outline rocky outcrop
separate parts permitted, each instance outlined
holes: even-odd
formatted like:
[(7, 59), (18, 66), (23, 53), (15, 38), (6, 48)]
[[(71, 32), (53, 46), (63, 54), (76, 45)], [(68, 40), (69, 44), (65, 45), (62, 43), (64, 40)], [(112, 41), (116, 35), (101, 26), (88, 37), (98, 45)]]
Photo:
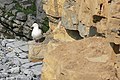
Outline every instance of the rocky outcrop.
[[(119, 80), (120, 78), (120, 71), (119, 67), (120, 67), (119, 63), (120, 55), (120, 49), (119, 51), (120, 45), (120, 31), (119, 27), (120, 17), (119, 19), (120, 11), (119, 13), (120, 5), (119, 7), (120, 0), (43, 0), (43, 4), (44, 2), (43, 8), (47, 14), (48, 17), (50, 21), (49, 25), (52, 31), (53, 39), (58, 40), (58, 42), (62, 42), (49, 52), (45, 52), (44, 59), (43, 61), (45, 62), (43, 67), (42, 78), (44, 80)], [(58, 24), (61, 23), (61, 25)], [(79, 38), (78, 36), (79, 33)]]
[(115, 66), (115, 54), (112, 48), (109, 43), (106, 39), (98, 38), (90, 38), (79, 41), (67, 42), (60, 45), (56, 48), (50, 52), (45, 55), (44, 63), (45, 61), (45, 63), (43, 67), (42, 78), (42, 80), (119, 80), (117, 74)]
[[(3, 0), (0, 0), (0, 38), (14, 38), (18, 39), (27, 40), (33, 39), (31, 37), (31, 25), (35, 22), (37, 22), (39, 25), (43, 30), (43, 32), (46, 32), (48, 29), (48, 18), (47, 20), (46, 15), (42, 7), (42, 4), (41, 0), (5, 0), (7, 1)], [(41, 5), (39, 5), (40, 3)]]
[(0, 80), (33, 80), (31, 79), (39, 80), (40, 78), (41, 72), (42, 62), (30, 62), (28, 59), (28, 43), (24, 41), (20, 41), (13, 39), (6, 39), (4, 40), (0, 39)]
[(60, 2), (59, 0), (53, 1), (55, 0), (51, 0), (44, 2), (45, 3), (43, 7), (47, 14), (49, 14), (49, 16), (48, 16), (51, 22), (50, 21), (50, 26), (53, 30), (56, 26), (55, 22), (56, 23), (59, 22), (60, 19), (62, 22), (62, 27), (63, 25), (66, 29), (73, 30), (78, 30), (81, 37), (91, 36), (98, 35), (96, 36), (108, 37), (108, 35), (110, 35), (111, 30), (114, 29), (119, 29), (119, 0), (87, 0), (63, 0)]

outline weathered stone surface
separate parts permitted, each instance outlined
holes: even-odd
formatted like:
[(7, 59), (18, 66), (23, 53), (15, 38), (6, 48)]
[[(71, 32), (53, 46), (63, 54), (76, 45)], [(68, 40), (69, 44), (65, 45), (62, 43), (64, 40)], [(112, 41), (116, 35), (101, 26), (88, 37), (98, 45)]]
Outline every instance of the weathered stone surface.
[(18, 12), (16, 16), (16, 19), (26, 21), (27, 19), (27, 15), (26, 14), (22, 12)]
[(7, 71), (13, 74), (21, 72), (20, 71), (20, 67), (15, 67), (10, 69)]
[(52, 0), (43, 0), (44, 6), (43, 4), (43, 9), (44, 9), (46, 13), (52, 16), (57, 16), (57, 17), (62, 15), (63, 8), (63, 4), (65, 0), (60, 1), (62, 0), (54, 0), (56, 1)]
[(32, 80), (36, 79), (36, 80), (40, 79), (41, 70), (42, 66), (42, 62), (34, 62), (34, 63), (29, 61), (28, 58), (28, 46), (27, 42), (23, 41), (19, 41), (15, 39), (8, 39), (2, 40), (1, 38), (0, 43), (0, 80), (3, 80), (1, 79), (6, 80)]
[(57, 40), (64, 41), (73, 41), (77, 40), (82, 39), (79, 35), (79, 33), (80, 32), (67, 30), (63, 27), (59, 27), (61, 28), (57, 28), (53, 30), (53, 38)]
[(45, 63), (43, 67), (42, 78), (42, 80), (81, 80), (105, 80), (107, 79), (112, 80), (117, 80), (119, 79), (115, 76), (116, 74), (116, 73), (114, 65), (115, 59), (115, 55), (113, 50), (109, 43), (106, 39), (98, 38), (90, 38), (79, 41), (76, 41), (64, 43), (60, 45), (54, 50), (49, 53), (45, 55), (44, 61)]
[(14, 6), (15, 8), (15, 4), (13, 3), (9, 5), (6, 5), (6, 9), (5, 7), (6, 12), (8, 12), (13, 9)]
[[(61, 17), (62, 25), (67, 29), (73, 30), (77, 30), (79, 31), (81, 36), (84, 37), (87, 35), (89, 35), (89, 30), (91, 26), (95, 27), (97, 32), (96, 34), (99, 35), (98, 33), (104, 33), (105, 35), (105, 37), (109, 37), (111, 30), (115, 28), (118, 29), (119, 29), (119, 21), (120, 23), (119, 16), (119, 7), (120, 9), (119, 3), (120, 1), (118, 0), (109, 0), (111, 1), (105, 0), (107, 1), (101, 0), (85, 0), (87, 1), (81, 0), (62, 0), (59, 4), (59, 0), (58, 1), (50, 0), (48, 1), (44, 0), (44, 2), (45, 4), (43, 5), (44, 9), (48, 15), (48, 16), (51, 21), (49, 24), (51, 29), (54, 30), (56, 26), (57, 28), (56, 21), (57, 19), (58, 21)], [(61, 7), (56, 7), (56, 3), (60, 6)], [(81, 25), (78, 24), (80, 23)], [(83, 25), (85, 26), (80, 26)], [(51, 18), (52, 16), (52, 20)]]
[(59, 45), (60, 45), (61, 42), (57, 41), (58, 40), (53, 40), (53, 38), (51, 39), (47, 39), (42, 43), (35, 43), (34, 41), (30, 41), (28, 44), (29, 44), (29, 52), (28, 56), (29, 60), (34, 62), (38, 61), (42, 61), (44, 59), (44, 55), (49, 52), (53, 50)]
[(29, 14), (27, 15), (27, 19), (26, 23), (28, 26), (32, 26), (32, 25), (35, 21), (35, 16), (31, 15), (33, 14)]
[(12, 3), (13, 0), (0, 0), (0, 7), (4, 8), (5, 3), (6, 4), (8, 4)]

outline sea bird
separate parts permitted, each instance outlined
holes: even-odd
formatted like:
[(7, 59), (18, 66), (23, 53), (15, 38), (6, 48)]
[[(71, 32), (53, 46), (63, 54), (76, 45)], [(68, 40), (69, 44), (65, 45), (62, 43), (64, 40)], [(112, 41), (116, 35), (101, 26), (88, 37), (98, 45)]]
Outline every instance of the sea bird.
[(35, 22), (32, 26), (33, 28), (31, 36), (32, 36), (32, 38), (36, 41), (34, 42), (39, 42), (39, 40), (43, 37), (43, 33), (41, 29), (39, 29), (39, 25), (36, 23)]

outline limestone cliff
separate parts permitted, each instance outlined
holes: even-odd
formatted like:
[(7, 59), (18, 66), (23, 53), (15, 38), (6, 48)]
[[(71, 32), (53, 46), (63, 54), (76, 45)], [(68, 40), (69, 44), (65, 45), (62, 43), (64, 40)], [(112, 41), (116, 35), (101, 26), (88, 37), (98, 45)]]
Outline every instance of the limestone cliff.
[[(62, 22), (62, 27), (63, 25), (66, 29), (73, 30), (78, 30), (81, 36), (83, 37), (87, 35), (87, 36), (98, 35), (95, 33), (91, 32), (91, 30), (96, 30), (98, 34), (99, 33), (104, 33), (106, 37), (110, 33), (107, 33), (113, 29), (119, 29), (119, 21), (120, 23), (119, 16), (120, 14), (119, 10), (120, 6), (119, 5), (120, 1), (118, 0), (61, 0), (47, 0), (49, 1), (43, 0), (44, 4), (43, 7), (46, 12), (47, 13), (49, 18), (51, 22), (49, 23), (52, 28), (50, 29), (54, 29), (56, 24), (54, 23), (59, 22), (60, 19)], [(96, 28), (98, 29), (93, 29)]]
[(43, 69), (42, 76), (42, 80), (118, 80), (118, 77), (116, 75), (116, 70), (114, 65), (115, 61), (115, 57), (114, 52), (110, 45), (109, 44), (106, 39), (98, 38), (89, 38), (84, 40), (78, 41), (68, 42), (58, 46), (58, 47), (45, 55), (44, 63), (45, 62)]
[[(120, 56), (120, 52), (119, 48), (120, 44), (120, 28), (119, 30), (120, 24), (120, 0), (43, 0), (43, 8), (45, 11), (49, 19), (49, 25), (51, 30), (50, 34), (46, 34), (49, 39), (47, 41), (47, 37), (39, 46), (41, 47), (36, 48), (36, 45), (31, 47), (37, 49), (37, 51), (39, 51), (37, 55), (34, 55), (30, 48), (30, 56), (34, 57), (36, 60), (35, 56), (40, 57), (39, 59), (43, 58), (44, 56), (44, 63), (42, 75), (42, 80), (119, 80), (120, 78), (120, 60), (119, 62)], [(31, 58), (31, 60), (35, 60), (33, 59)]]

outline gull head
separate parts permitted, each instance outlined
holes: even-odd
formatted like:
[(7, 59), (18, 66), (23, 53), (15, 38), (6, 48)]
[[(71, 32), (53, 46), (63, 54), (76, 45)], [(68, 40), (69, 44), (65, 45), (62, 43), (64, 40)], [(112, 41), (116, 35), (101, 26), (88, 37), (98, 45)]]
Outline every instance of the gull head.
[(38, 29), (38, 25), (39, 24), (35, 23), (31, 26), (34, 28), (37, 27)]

